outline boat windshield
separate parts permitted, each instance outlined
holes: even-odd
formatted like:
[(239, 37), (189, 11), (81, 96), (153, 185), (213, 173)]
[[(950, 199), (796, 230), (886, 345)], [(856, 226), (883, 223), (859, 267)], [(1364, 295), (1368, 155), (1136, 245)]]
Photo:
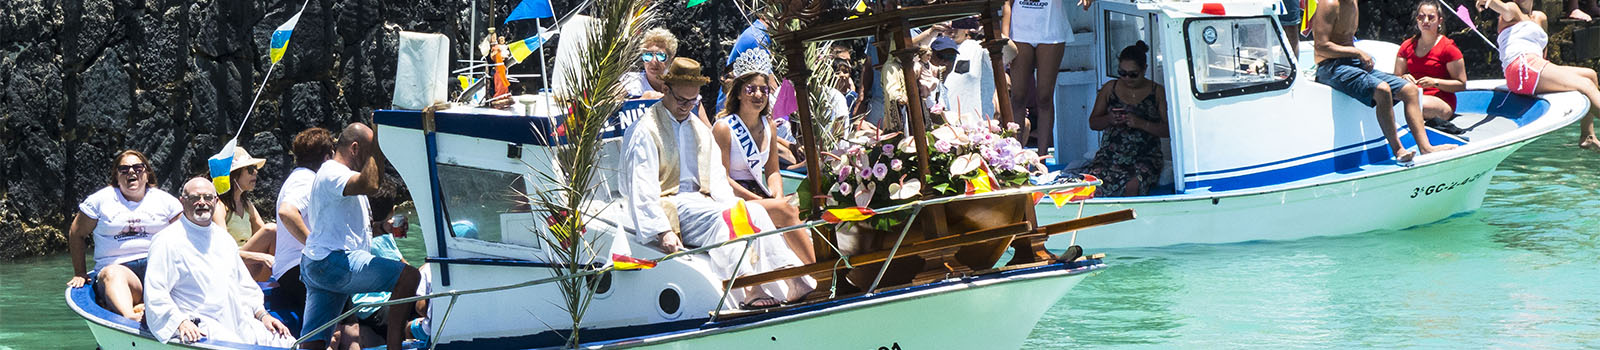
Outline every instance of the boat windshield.
[(457, 238), (537, 247), (538, 242), (530, 235), (507, 234), (514, 232), (526, 233), (526, 230), (509, 231), (502, 228), (502, 216), (529, 213), (525, 198), (519, 193), (526, 193), (524, 177), (516, 173), (441, 163), (437, 164), (440, 193), (447, 213), (449, 230)]
[(1248, 94), (1286, 88), (1294, 76), (1295, 68), (1285, 47), (1280, 29), (1269, 17), (1252, 17), (1248, 18), (1221, 18), (1191, 19), (1185, 26), (1194, 93), (1198, 99), (1210, 99)]

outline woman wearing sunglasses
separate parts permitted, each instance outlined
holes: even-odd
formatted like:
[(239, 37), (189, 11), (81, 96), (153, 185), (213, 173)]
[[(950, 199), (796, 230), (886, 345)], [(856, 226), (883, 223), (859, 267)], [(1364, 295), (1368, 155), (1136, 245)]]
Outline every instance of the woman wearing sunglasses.
[(629, 99), (659, 99), (664, 95), (659, 91), (663, 91), (667, 88), (660, 77), (665, 70), (669, 62), (675, 55), (678, 45), (678, 41), (672, 33), (664, 28), (655, 28), (646, 32), (643, 42), (640, 48), (640, 61), (643, 67), (643, 71), (626, 73), (623, 77), (623, 84)]
[(1441, 34), (1444, 19), (1436, 0), (1424, 0), (1419, 2), (1414, 12), (1417, 31), (1399, 46), (1394, 74), (1421, 87), (1423, 94), (1419, 99), (1427, 126), (1452, 134), (1460, 134), (1465, 131), (1447, 122), (1453, 119), (1456, 102), (1455, 92), (1465, 90), (1467, 77), (1462, 53), (1451, 39)]
[(1168, 136), (1166, 99), (1161, 85), (1144, 77), (1147, 66), (1147, 54), (1150, 48), (1141, 40), (1119, 52), (1118, 78), (1109, 82), (1099, 91), (1089, 122), (1091, 129), (1103, 132), (1100, 147), (1093, 159), (1081, 171), (1099, 177), (1104, 183), (1098, 187), (1098, 196), (1137, 196), (1147, 194), (1150, 188), (1158, 183), (1163, 161), (1160, 139)]
[(259, 282), (267, 281), (271, 277), (274, 260), (273, 252), (276, 245), (276, 225), (266, 223), (256, 208), (251, 193), (256, 187), (258, 179), (258, 172), (265, 163), (265, 159), (253, 158), (243, 147), (235, 147), (233, 160), (229, 178), (233, 184), (228, 191), (220, 195), (222, 205), (216, 208), (213, 213), (213, 220), (223, 223), (232, 237), (239, 246), (239, 252), (254, 279)]
[(94, 239), (95, 280), (93, 284), (98, 303), (130, 319), (142, 321), (143, 309), (135, 307), (143, 302), (143, 280), (146, 269), (148, 249), (152, 236), (174, 222), (182, 212), (182, 204), (167, 192), (151, 187), (157, 180), (146, 156), (135, 150), (124, 150), (111, 160), (110, 185), (90, 195), (81, 203), (69, 229), (69, 254), (72, 260), (74, 273), (67, 283), (70, 288), (81, 288), (90, 281), (84, 260), (84, 240), (89, 237)]
[[(724, 109), (718, 113), (712, 134), (722, 153), (723, 164), (728, 173), (734, 194), (741, 199), (759, 204), (766, 210), (776, 226), (781, 227), (799, 224), (798, 210), (784, 199), (782, 178), (779, 174), (780, 148), (784, 147), (781, 139), (775, 136), (776, 128), (771, 119), (773, 85), (771, 57), (764, 49), (751, 49), (744, 53), (732, 66), (734, 75)], [(783, 235), (786, 243), (805, 264), (814, 262), (813, 250), (808, 232), (792, 231)]]

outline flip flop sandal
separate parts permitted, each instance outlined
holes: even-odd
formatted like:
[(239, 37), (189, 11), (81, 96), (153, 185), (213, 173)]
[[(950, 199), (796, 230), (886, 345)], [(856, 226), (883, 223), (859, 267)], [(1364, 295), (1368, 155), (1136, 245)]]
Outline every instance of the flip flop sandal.
[(754, 310), (770, 308), (780, 306), (783, 304), (776, 299), (771, 297), (758, 297), (740, 305), (740, 308), (746, 310)]

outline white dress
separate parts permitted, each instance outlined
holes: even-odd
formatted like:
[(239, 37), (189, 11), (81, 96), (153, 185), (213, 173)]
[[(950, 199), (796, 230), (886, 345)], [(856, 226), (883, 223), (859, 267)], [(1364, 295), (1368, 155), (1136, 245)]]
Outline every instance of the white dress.
[[(731, 168), (729, 172), (731, 179), (739, 181), (754, 181), (761, 186), (761, 190), (771, 193), (765, 183), (764, 174), (767, 162), (770, 158), (770, 148), (761, 149), (761, 145), (772, 145), (772, 132), (765, 132), (759, 141), (754, 138), (750, 130), (738, 115), (727, 115), (717, 122), (730, 126), (732, 143), (728, 157)], [(764, 130), (768, 128), (766, 118), (760, 118), (762, 122), (758, 127)]]
[(1045, 44), (1068, 43), (1073, 42), (1073, 30), (1067, 14), (1068, 8), (1077, 2), (1070, 0), (1012, 0), (1010, 37), (1013, 41), (1029, 44)]

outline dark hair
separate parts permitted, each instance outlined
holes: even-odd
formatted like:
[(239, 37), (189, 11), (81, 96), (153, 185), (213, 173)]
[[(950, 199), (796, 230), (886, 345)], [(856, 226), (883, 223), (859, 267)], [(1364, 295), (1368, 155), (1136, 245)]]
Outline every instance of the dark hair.
[(318, 127), (314, 127), (303, 131), (296, 135), (292, 142), (291, 153), (295, 158), (294, 163), (296, 167), (302, 167), (316, 171), (332, 152), (334, 142), (332, 133), (328, 130)]
[(1131, 61), (1137, 64), (1141, 70), (1148, 68), (1148, 54), (1150, 47), (1143, 41), (1141, 40), (1123, 49), (1118, 56), (1119, 61)]
[(243, 191), (238, 185), (237, 180), (241, 178), (243, 171), (254, 166), (247, 166), (230, 171), (229, 179), (232, 183), (227, 191), (219, 195), (220, 202), (229, 210), (230, 214), (243, 214), (242, 216), (248, 219), (249, 213), (243, 213), (236, 211), (239, 209), (234, 206), (233, 193), (238, 192), (239, 199), (248, 205), (252, 205), (253, 201), (249, 191)]
[[(741, 108), (743, 102), (741, 97), (743, 88), (753, 80), (758, 77), (767, 79), (770, 84), (773, 80), (765, 74), (755, 73), (747, 73), (734, 79), (728, 91), (723, 110), (718, 113), (717, 117), (737, 114)], [(770, 115), (772, 106), (769, 102), (763, 109), (761, 113), (763, 117)]]
[(117, 168), (120, 164), (122, 159), (130, 155), (134, 156), (140, 160), (145, 166), (144, 178), (146, 187), (153, 186), (158, 180), (153, 166), (144, 154), (136, 150), (129, 149), (120, 152), (112, 159), (108, 177), (110, 186), (116, 187), (119, 173)]
[[(1413, 9), (1412, 17), (1413, 21), (1419, 15), (1423, 7), (1430, 6), (1434, 8), (1436, 12), (1438, 12), (1441, 17), (1439, 27), (1438, 26), (1439, 35), (1444, 35), (1444, 27), (1447, 22), (1442, 18), (1445, 10), (1435, 1), (1423, 0), (1418, 2), (1417, 6)], [(1413, 25), (1411, 30), (1412, 34), (1405, 40), (1413, 41), (1413, 55), (1415, 55), (1416, 46), (1421, 45), (1416, 42), (1420, 37), (1420, 29), (1417, 29), (1415, 25)]]

